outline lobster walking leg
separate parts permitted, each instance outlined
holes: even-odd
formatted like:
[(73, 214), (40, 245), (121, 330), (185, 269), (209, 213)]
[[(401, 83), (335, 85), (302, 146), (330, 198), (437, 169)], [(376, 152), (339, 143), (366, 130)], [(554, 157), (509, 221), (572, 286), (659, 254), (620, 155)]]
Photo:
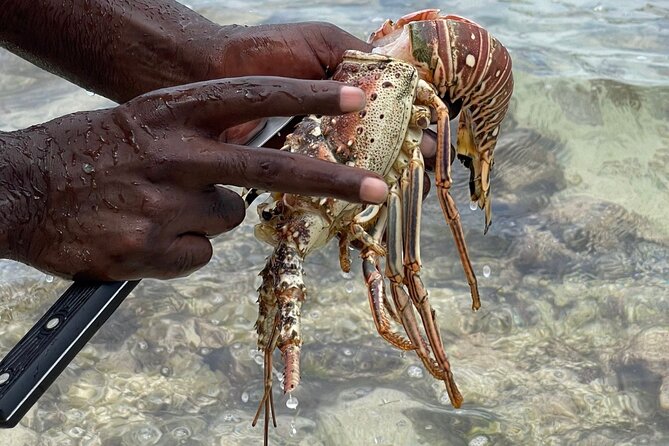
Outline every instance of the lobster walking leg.
[(452, 184), (451, 171), (451, 155), (450, 148), (451, 144), (448, 109), (443, 102), (429, 85), (423, 81), (419, 81), (417, 96), (418, 102), (429, 106), (437, 112), (437, 145), (436, 176), (435, 180), (439, 198), (443, 213), (452, 233), (469, 286), (472, 298), (472, 310), (478, 310), (481, 305), (476, 277), (470, 260), (459, 213), (455, 202), (450, 195), (450, 188)]
[[(399, 321), (401, 317), (397, 315), (397, 310), (393, 308), (387, 298), (383, 276), (378, 268), (378, 252), (370, 246), (366, 246), (361, 253), (363, 273), (368, 290), (368, 296), (373, 319), (378, 333), (388, 342), (397, 348), (405, 351), (414, 349), (412, 342), (392, 330), (387, 314), (389, 314), (394, 320)], [(376, 243), (380, 243), (387, 217), (385, 212), (376, 224), (375, 228), (374, 235), (370, 236)]]
[(440, 378), (444, 380), (449, 397), (454, 407), (460, 407), (463, 399), (454, 381), (436, 320), (435, 313), (428, 299), (428, 294), (419, 275), (421, 265), (419, 247), (420, 221), (423, 190), (424, 166), (422, 156), (417, 146), (413, 151), (409, 167), (402, 177), (401, 184), (404, 206), (404, 232), (406, 236), (404, 240), (404, 261), (405, 279), (411, 298), (421, 317), (431, 349), (443, 373)]
[(396, 183), (390, 190), (388, 202), (388, 256), (386, 264), (386, 275), (389, 279), (391, 284), (391, 290), (395, 306), (407, 335), (411, 341), (417, 354), (430, 374), (440, 380), (444, 380), (444, 372), (436, 362), (430, 352), (430, 347), (421, 334), (418, 325), (411, 300), (404, 288), (405, 277), (403, 271), (403, 237), (402, 233), (403, 213), (399, 187)]

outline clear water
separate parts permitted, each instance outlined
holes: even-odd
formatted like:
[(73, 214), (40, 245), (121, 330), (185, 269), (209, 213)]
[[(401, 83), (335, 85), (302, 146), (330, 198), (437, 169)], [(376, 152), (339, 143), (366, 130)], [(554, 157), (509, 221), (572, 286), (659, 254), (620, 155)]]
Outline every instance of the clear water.
[[(334, 245), (312, 256), (306, 265), (309, 296), (304, 311), (303, 382), (294, 396), (300, 403), (294, 410), (286, 406), (287, 397), (277, 397), (279, 427), (271, 431), (272, 444), (331, 445), (564, 445), (660, 445), (669, 443), (669, 9), (667, 0), (611, 2), (544, 0), (452, 2), (449, 12), (467, 16), (487, 27), (511, 50), (515, 65), (516, 93), (497, 153), (493, 178), (494, 224), (484, 238), (482, 214), (467, 207), (466, 173), (458, 167), (455, 190), (482, 293), (483, 309), (472, 314), (462, 270), (434, 195), (425, 203), (422, 236), (424, 275), (465, 405), (458, 411), (449, 406), (442, 385), (434, 381), (412, 354), (402, 355), (382, 341), (374, 330), (360, 273), (341, 275)], [(15, 430), (0, 432), (1, 445), (226, 445), (259, 444), (262, 432), (249, 426), (262, 390), (260, 361), (255, 350), (256, 285), (268, 248), (252, 238), (252, 213), (243, 226), (215, 241), (216, 254), (210, 265), (184, 280), (142, 282)], [(192, 7), (219, 23), (256, 23), (319, 20), (331, 21), (363, 38), (384, 19), (426, 6), (414, 1), (305, 0), (291, 5), (279, 0), (189, 1)], [(5, 52), (0, 53), (0, 129), (25, 127), (71, 111), (107, 106), (109, 102), (41, 71)], [(0, 265), (0, 354), (8, 351), (68, 285), (15, 263), (3, 261)]]

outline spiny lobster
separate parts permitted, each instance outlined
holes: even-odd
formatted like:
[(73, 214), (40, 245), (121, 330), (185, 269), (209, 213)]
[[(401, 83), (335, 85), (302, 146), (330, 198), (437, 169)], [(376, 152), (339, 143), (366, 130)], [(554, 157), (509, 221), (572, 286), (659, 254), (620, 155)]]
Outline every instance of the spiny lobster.
[[(484, 29), (470, 20), (429, 9), (406, 15), (395, 23), (389, 20), (369, 38), (375, 48), (371, 54), (348, 50), (332, 78), (359, 87), (366, 92), (367, 104), (363, 111), (336, 117), (307, 116), (287, 138), (284, 150), (367, 169), (384, 176), (390, 188), (388, 200), (384, 205), (361, 205), (334, 199), (323, 199), (287, 194), (274, 194), (257, 208), (262, 223), (256, 226), (256, 237), (276, 247), (261, 273), (263, 281), (259, 289), (258, 348), (264, 351), (265, 371), (265, 391), (253, 422), (254, 426), (264, 408), (264, 438), (267, 445), (270, 413), (275, 426), (272, 391), (272, 352), (278, 347), (284, 362), (284, 392), (296, 389), (300, 379), (299, 364), (302, 341), (300, 325), (301, 307), (306, 295), (302, 265), (306, 255), (323, 246), (336, 235), (339, 239), (341, 268), (346, 272), (351, 268), (347, 249), (352, 242), (361, 248), (362, 265), (374, 322), (380, 335), (393, 345), (403, 350), (415, 350), (426, 368), (436, 378), (444, 381), (452, 404), (459, 408), (463, 399), (454, 381), (428, 294), (419, 275), (421, 268), (419, 235), (423, 187), (424, 163), (420, 148), (423, 132), (436, 114), (437, 126), (436, 186), (443, 213), (451, 229), (470, 288), (475, 311), (480, 307), (478, 286), (468, 253), (457, 207), (450, 195), (452, 154), (449, 122), (460, 109), (456, 155), (470, 171), (470, 193), (472, 201), (485, 211), (485, 233), (491, 224), (490, 179), (495, 145), (513, 90), (511, 59), (505, 47)], [(385, 280), (379, 265), (385, 255), (385, 276), (390, 282), (392, 303), (385, 292)], [(391, 319), (404, 327), (404, 335), (393, 331)], [(420, 331), (414, 308), (420, 316), (425, 336)]]

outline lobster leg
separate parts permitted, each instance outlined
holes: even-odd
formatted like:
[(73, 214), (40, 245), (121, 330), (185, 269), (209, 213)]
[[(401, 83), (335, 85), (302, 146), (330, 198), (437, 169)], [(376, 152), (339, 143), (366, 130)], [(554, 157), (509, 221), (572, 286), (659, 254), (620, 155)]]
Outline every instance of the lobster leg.
[(418, 101), (433, 108), (437, 114), (437, 145), (436, 176), (435, 181), (442, 210), (446, 220), (450, 227), (470, 289), (472, 300), (472, 309), (477, 310), (481, 307), (477, 281), (469, 256), (463, 231), (459, 212), (455, 203), (450, 194), (450, 188), (452, 184), (451, 172), (450, 131), (448, 110), (446, 106), (427, 83), (419, 81), (417, 96)]
[(410, 298), (404, 288), (403, 257), (403, 220), (401, 200), (399, 187), (396, 183), (390, 190), (388, 201), (388, 229), (387, 233), (388, 257), (386, 264), (386, 275), (389, 279), (391, 284), (391, 290), (396, 309), (399, 314), (406, 333), (414, 347), (417, 354), (428, 371), (437, 379), (443, 380), (444, 372), (431, 356), (429, 346), (421, 335)]
[(428, 299), (428, 294), (419, 275), (421, 267), (419, 243), (420, 233), (420, 222), (423, 190), (424, 164), (420, 150), (417, 146), (413, 151), (409, 167), (401, 179), (401, 186), (403, 198), (405, 219), (404, 220), (404, 260), (405, 280), (413, 303), (420, 315), (433, 353), (440, 368), (443, 372), (440, 378), (444, 380), (449, 397), (454, 407), (460, 407), (463, 399), (454, 381), (437, 324), (434, 311)]
[[(392, 345), (401, 350), (411, 350), (415, 348), (411, 341), (402, 336), (391, 329), (390, 323), (388, 315), (396, 321), (401, 321), (397, 313), (388, 300), (385, 290), (385, 285), (383, 276), (378, 268), (378, 252), (371, 246), (365, 246), (361, 253), (363, 273), (368, 290), (368, 297), (375, 326), (380, 336)], [(376, 223), (374, 234), (369, 236), (376, 244), (380, 244), (380, 239), (384, 233), (383, 229), (386, 223), (387, 214), (384, 212)]]
[(351, 265), (351, 261), (349, 253), (349, 240), (348, 235), (344, 233), (339, 233), (339, 241), (338, 245), (339, 249), (339, 261), (341, 270), (346, 273), (350, 272)]

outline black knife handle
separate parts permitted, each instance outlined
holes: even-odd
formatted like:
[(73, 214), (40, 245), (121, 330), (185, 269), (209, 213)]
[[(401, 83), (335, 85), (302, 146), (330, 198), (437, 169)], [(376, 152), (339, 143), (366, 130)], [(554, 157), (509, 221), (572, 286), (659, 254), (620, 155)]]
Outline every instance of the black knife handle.
[(76, 282), (68, 288), (56, 302), (5, 357), (0, 363), (0, 428), (13, 428), (38, 399), (134, 288), (140, 281), (127, 281), (125, 282)]

